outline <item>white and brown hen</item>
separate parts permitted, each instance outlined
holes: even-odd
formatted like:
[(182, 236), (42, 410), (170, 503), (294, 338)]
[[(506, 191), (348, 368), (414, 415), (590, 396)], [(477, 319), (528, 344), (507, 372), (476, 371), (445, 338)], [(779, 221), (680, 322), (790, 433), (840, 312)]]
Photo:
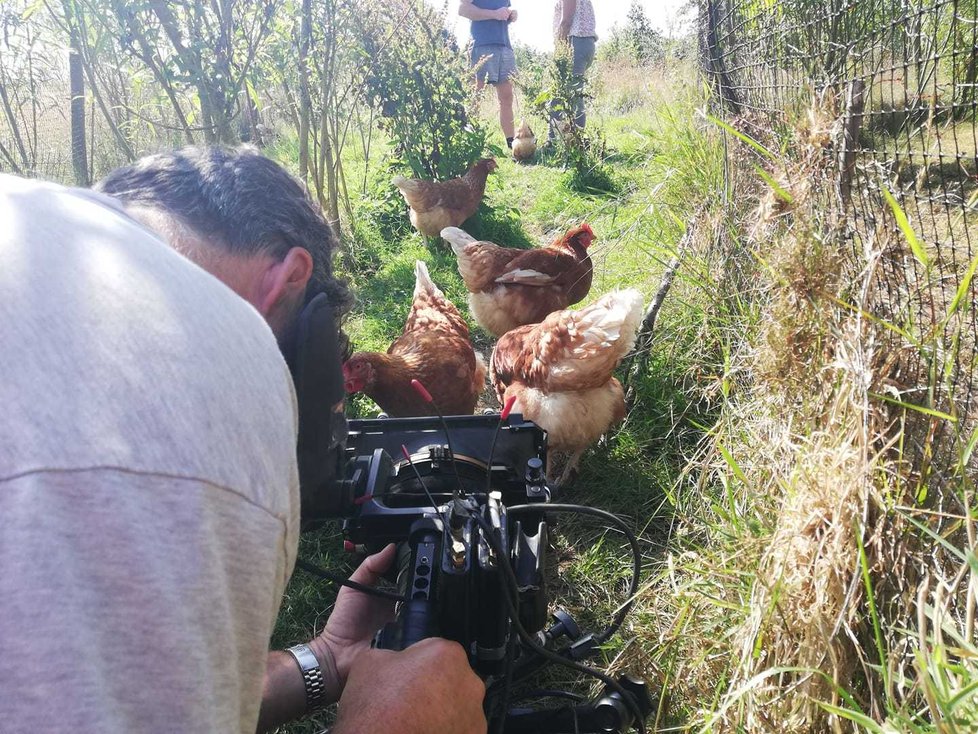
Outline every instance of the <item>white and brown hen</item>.
[[(562, 484), (574, 470), (583, 452), (625, 416), (624, 391), (612, 372), (634, 345), (643, 316), (642, 295), (634, 289), (608, 293), (591, 305), (578, 311), (565, 310), (552, 313), (539, 324), (519, 327), (503, 336), (497, 344), (491, 358), (491, 380), (501, 404), (515, 396), (514, 410), (548, 431), (550, 451), (570, 455), (557, 484)], [(555, 467), (552, 461), (547, 474)]]
[(524, 162), (532, 159), (536, 152), (537, 146), (536, 138), (534, 134), (524, 118), (516, 132), (512, 145), (512, 154), (515, 161)]

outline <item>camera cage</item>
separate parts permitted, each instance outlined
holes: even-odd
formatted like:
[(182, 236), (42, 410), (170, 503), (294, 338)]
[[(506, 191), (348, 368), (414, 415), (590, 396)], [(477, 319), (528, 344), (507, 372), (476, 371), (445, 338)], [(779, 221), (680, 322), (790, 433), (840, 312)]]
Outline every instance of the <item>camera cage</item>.
[[(499, 492), (504, 506), (549, 500), (543, 469), (547, 459), (546, 433), (535, 424), (514, 413), (500, 424), (499, 416), (457, 416), (444, 419), (451, 436), (455, 462), (441, 420), (436, 417), (351, 420), (347, 445), (347, 479), (343, 482), (344, 532), (349, 541), (373, 551), (389, 542), (402, 542), (408, 537), (411, 524), (432, 507), (428, 494), (441, 506), (449, 502), (458, 486), (468, 495), (483, 497), (487, 490)], [(402, 447), (407, 450), (410, 460), (403, 456)]]
[[(511, 733), (624, 732), (634, 725), (641, 732), (652, 703), (644, 682), (624, 676), (614, 680), (578, 662), (595, 654), (606, 635), (584, 634), (566, 612), (556, 612), (548, 628), (549, 603), (545, 566), (549, 542), (547, 510), (575, 510), (574, 506), (551, 504), (551, 489), (546, 483), (547, 439), (546, 431), (515, 413), (504, 419), (497, 415), (353, 420), (349, 423), (344, 477), (329, 504), (343, 508), (343, 531), (349, 545), (371, 553), (392, 542), (398, 544), (397, 583), (401, 598), (396, 619), (377, 634), (375, 646), (401, 650), (426, 637), (439, 636), (458, 641), (468, 653), (471, 665), (487, 682), (487, 715), (494, 730)], [(557, 708), (508, 708), (511, 685), (555, 661), (604, 681), (604, 692), (595, 699)], [(640, 559), (636, 556), (633, 586), (637, 585)], [(606, 632), (616, 629), (627, 608)], [(611, 517), (599, 510), (575, 508)], [(633, 554), (639, 552), (632, 536)]]

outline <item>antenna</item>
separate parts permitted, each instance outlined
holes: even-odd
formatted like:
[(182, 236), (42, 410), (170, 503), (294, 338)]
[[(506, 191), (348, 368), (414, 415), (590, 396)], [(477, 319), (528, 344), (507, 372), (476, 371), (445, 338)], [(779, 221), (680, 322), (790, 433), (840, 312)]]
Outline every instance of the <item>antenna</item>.
[(458, 507), (458, 501), (464, 492), (458, 469), (455, 453), (452, 446), (450, 432), (444, 417), (430, 393), (418, 379), (411, 379), (411, 386), (425, 402), (431, 405), (439, 419), (446, 437), (449, 452), (451, 455), (451, 461), (455, 474), (457, 482), (457, 486), (452, 498)]
[(501, 428), (509, 416), (516, 401), (516, 395), (511, 395), (507, 400), (500, 414), (493, 436), (487, 464), (487, 471), (486, 494), (488, 496), (491, 490), (491, 480), (492, 464), (497, 441)]

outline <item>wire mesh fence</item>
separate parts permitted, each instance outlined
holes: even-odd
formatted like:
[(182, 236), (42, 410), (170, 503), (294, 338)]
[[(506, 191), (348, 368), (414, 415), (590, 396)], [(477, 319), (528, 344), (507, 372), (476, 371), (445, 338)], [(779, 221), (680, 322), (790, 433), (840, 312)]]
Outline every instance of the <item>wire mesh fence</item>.
[[(817, 97), (835, 99), (836, 119), (831, 146), (835, 154), (832, 177), (845, 223), (842, 252), (858, 258), (887, 239), (907, 244), (879, 257), (870, 302), (874, 317), (902, 331), (910, 342), (919, 341), (917, 359), (930, 363), (930, 384), (897, 386), (898, 400), (949, 415), (960, 428), (976, 416), (975, 362), (976, 316), (972, 279), (978, 233), (974, 228), (978, 195), (978, 29), (975, 0), (702, 0), (700, 33), (703, 61), (720, 103), (739, 129), (760, 140), (786, 140)], [(900, 206), (889, 206), (888, 193)], [(908, 221), (901, 227), (901, 209)]]

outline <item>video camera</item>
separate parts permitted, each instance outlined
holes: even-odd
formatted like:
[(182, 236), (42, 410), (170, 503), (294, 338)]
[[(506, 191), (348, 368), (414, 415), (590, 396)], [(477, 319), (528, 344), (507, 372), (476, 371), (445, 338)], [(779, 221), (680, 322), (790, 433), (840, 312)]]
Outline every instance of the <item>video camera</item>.
[[(491, 731), (513, 733), (626, 732), (633, 726), (641, 732), (653, 706), (644, 682), (626, 677), (613, 679), (582, 664), (618, 629), (632, 603), (625, 603), (605, 631), (585, 635), (565, 610), (550, 615), (546, 564), (551, 516), (561, 511), (596, 515), (619, 526), (629, 538), (634, 558), (630, 598), (637, 590), (641, 556), (634, 535), (620, 519), (594, 508), (555, 504), (545, 474), (547, 455), (546, 432), (518, 415), (499, 414), (480, 416), (353, 420), (346, 424), (341, 415), (301, 410), (311, 391), (321, 391), (329, 376), (322, 372), (330, 354), (316, 353), (317, 340), (304, 340), (300, 330), (300, 368), (294, 372), (300, 407), (299, 456), (304, 526), (341, 517), (347, 547), (373, 553), (392, 542), (398, 545), (397, 568), (398, 605), (396, 619), (377, 635), (375, 646), (399, 651), (424, 638), (438, 636), (458, 641), (468, 652), (470, 663), (487, 684), (486, 709)], [(556, 707), (510, 707), (512, 686), (553, 662), (601, 679), (604, 693), (591, 700), (564, 691), (545, 691), (531, 699), (560, 698), (571, 701)], [(334, 405), (335, 387), (328, 400), (316, 393), (317, 404)]]

